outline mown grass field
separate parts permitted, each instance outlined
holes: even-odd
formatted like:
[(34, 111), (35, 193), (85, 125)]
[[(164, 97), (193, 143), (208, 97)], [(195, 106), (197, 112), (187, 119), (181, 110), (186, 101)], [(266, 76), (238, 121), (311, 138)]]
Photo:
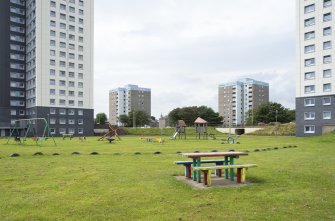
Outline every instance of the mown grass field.
[[(195, 140), (193, 137), (187, 140), (169, 140), (165, 136), (165, 144), (149, 143), (140, 137), (130, 136), (122, 137), (122, 141), (116, 141), (110, 145), (107, 141), (99, 141), (94, 137), (89, 137), (86, 142), (81, 142), (76, 138), (72, 140), (57, 139), (56, 147), (49, 141), (42, 147), (35, 146), (30, 140), (26, 145), (17, 145), (13, 140), (8, 146), (5, 139), (0, 140), (0, 220), (216, 220), (335, 220), (335, 134), (310, 138), (250, 136), (243, 135), (238, 140), (241, 144), (230, 145), (222, 144), (220, 140)], [(230, 149), (250, 151), (249, 156), (242, 157), (235, 162), (259, 164), (257, 168), (251, 168), (246, 176), (254, 185), (238, 188), (221, 188), (193, 189), (189, 186), (176, 180), (174, 176), (183, 174), (183, 167), (172, 164), (176, 160), (185, 160), (177, 151), (187, 152), (216, 150), (225, 151)], [(16, 151), (21, 157), (12, 158), (8, 156)], [(36, 151), (44, 152), (43, 156), (31, 156)], [(263, 151), (261, 149), (279, 147), (279, 150)], [(80, 155), (70, 155), (75, 151), (80, 152)], [(295, 145), (298, 148), (281, 148)], [(152, 153), (156, 151), (160, 151), (159, 156)], [(100, 155), (90, 155), (94, 151)], [(56, 151), (60, 156), (52, 156)], [(253, 152), (256, 148), (262, 151)], [(134, 155), (138, 151), (141, 155)]]

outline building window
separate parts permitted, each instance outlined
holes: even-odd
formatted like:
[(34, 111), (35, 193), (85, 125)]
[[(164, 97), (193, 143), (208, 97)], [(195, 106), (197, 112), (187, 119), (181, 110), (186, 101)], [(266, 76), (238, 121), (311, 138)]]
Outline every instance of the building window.
[(308, 126), (304, 126), (304, 133), (312, 134), (315, 133), (315, 126), (313, 125), (306, 125)]
[(59, 66), (62, 67), (66, 67), (66, 62), (64, 61), (59, 61)]
[(68, 115), (75, 115), (75, 110), (73, 109), (69, 109), (68, 111)]
[(70, 78), (74, 78), (75, 77), (75, 73), (73, 72), (69, 72), (69, 76)]
[(330, 92), (331, 90), (331, 83), (326, 83), (328, 84), (323, 84), (323, 92)]
[(55, 40), (50, 40), (50, 46), (55, 46), (56, 44)]
[(323, 111), (323, 119), (331, 119), (331, 111)]
[(59, 101), (59, 105), (60, 105), (64, 106), (66, 101), (64, 99), (60, 99)]
[(60, 13), (60, 19), (65, 20), (66, 20), (66, 15), (62, 13)]
[(81, 107), (83, 106), (83, 101), (78, 101), (78, 106)]
[(50, 133), (52, 134), (56, 134), (56, 129), (54, 128), (50, 128)]
[(332, 1), (330, 0), (324, 0), (323, 2), (323, 6), (324, 8), (329, 7), (332, 5)]
[(69, 12), (74, 13), (75, 13), (75, 8), (70, 6), (69, 8)]
[(59, 120), (59, 124), (66, 124), (66, 119), (62, 118), (60, 119)]
[(60, 9), (62, 10), (66, 10), (66, 5), (62, 4), (60, 4)]
[(64, 128), (59, 128), (59, 133), (61, 134), (65, 134), (66, 133), (66, 129)]
[(323, 15), (323, 20), (324, 22), (331, 21), (332, 20), (332, 16), (331, 13), (327, 13)]
[(322, 104), (326, 106), (331, 105), (331, 97), (323, 97), (322, 100)]
[(83, 128), (78, 128), (78, 134), (83, 134), (84, 131)]
[(50, 26), (55, 27), (56, 26), (56, 22), (52, 20), (50, 22)]
[(56, 119), (54, 118), (50, 118), (49, 120), (49, 124), (56, 124)]
[(50, 1), (50, 7), (56, 7), (56, 2), (54, 1)]
[(306, 68), (308, 66), (314, 66), (315, 64), (315, 58), (311, 58), (309, 59), (305, 59), (305, 64)]
[(81, 9), (79, 9), (79, 15), (83, 15), (84, 13), (85, 12)]
[(66, 39), (66, 33), (60, 32), (60, 38)]
[(55, 89), (50, 89), (49, 94), (51, 95), (55, 95)]
[(78, 115), (82, 116), (83, 114), (83, 110), (78, 110)]
[(315, 72), (306, 72), (305, 75), (305, 80), (311, 80), (315, 79)]
[(56, 17), (56, 12), (54, 11), (50, 11), (50, 16), (52, 17)]
[(49, 84), (51, 85), (55, 85), (55, 79), (50, 79)]
[(305, 52), (306, 53), (304, 54), (309, 53), (315, 52), (315, 45), (314, 44), (312, 45), (305, 46), (304, 50)]
[(60, 42), (60, 48), (66, 48), (66, 43), (64, 42)]
[(72, 124), (71, 125), (75, 124), (75, 120), (73, 119), (69, 119), (68, 122), (68, 124)]
[(333, 62), (332, 61), (332, 59), (331, 55), (327, 55), (323, 57), (323, 63), (326, 64)]
[(83, 88), (83, 82), (78, 82), (78, 88)]
[(305, 25), (305, 27), (311, 26), (315, 24), (315, 18), (313, 17), (308, 19), (305, 19), (304, 23)]
[(64, 80), (59, 80), (59, 85), (62, 86), (66, 86), (66, 81)]
[(74, 134), (75, 133), (75, 129), (73, 128), (68, 128), (68, 133), (70, 134)]
[(308, 40), (316, 38), (315, 37), (315, 31), (310, 31), (312, 32), (308, 32), (304, 34), (304, 36), (305, 40)]
[(323, 43), (323, 49), (326, 50), (333, 48), (332, 47), (331, 41), (327, 41)]
[(326, 36), (331, 35), (332, 31), (331, 27), (327, 27), (323, 29), (323, 35)]
[(327, 69), (323, 71), (323, 77), (326, 78), (330, 78), (332, 76), (332, 72), (331, 69)]
[(68, 91), (68, 96), (73, 97), (75, 96), (75, 92), (73, 91)]
[(66, 72), (64, 71), (59, 71), (59, 76), (62, 77), (66, 77)]
[(66, 94), (65, 90), (59, 90), (59, 95), (61, 96), (65, 96)]
[(66, 109), (59, 109), (59, 114), (62, 115), (66, 115)]
[(50, 114), (56, 114), (56, 109), (54, 108), (50, 108)]
[(74, 106), (75, 103), (74, 100), (70, 100), (68, 101), (69, 105), (70, 106)]
[(55, 75), (55, 70), (54, 69), (50, 69), (49, 73), (50, 71), (50, 75), (53, 75), (51, 76)]
[(50, 99), (50, 102), (49, 100), (50, 105), (55, 105), (55, 99)]
[(68, 83), (69, 87), (74, 87), (75, 86), (75, 82), (73, 81), (69, 81)]
[(309, 86), (305, 86), (305, 93), (315, 93), (315, 85), (307, 85)]
[[(50, 50), (50, 56), (55, 56), (55, 50)], [(56, 63), (54, 62), (53, 62), (54, 64)], [(53, 59), (53, 61), (54, 61), (54, 60)]]
[(314, 120), (315, 118), (315, 112), (305, 112), (304, 115), (304, 120)]
[(305, 6), (304, 11), (305, 14), (307, 14), (315, 11), (315, 4), (313, 4)]
[[(17, 114), (16, 110), (11, 110), (10, 113), (11, 117), (12, 116), (18, 115)], [(78, 122), (79, 124), (79, 121)]]
[(79, 91), (78, 92), (78, 97), (83, 97), (83, 92)]
[(84, 123), (83, 119), (79, 119), (77, 120), (79, 125), (82, 125)]

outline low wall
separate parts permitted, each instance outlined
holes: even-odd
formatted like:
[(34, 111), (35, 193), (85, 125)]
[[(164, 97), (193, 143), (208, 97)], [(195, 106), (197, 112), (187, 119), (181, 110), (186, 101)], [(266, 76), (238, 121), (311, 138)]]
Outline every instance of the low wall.
[[(245, 134), (252, 133), (258, 130), (264, 129), (259, 127), (257, 128), (242, 128), (245, 129)], [(216, 128), (217, 131), (223, 133), (229, 133), (229, 128)], [(243, 129), (241, 128), (230, 128), (231, 132), (231, 134), (235, 134), (235, 129)]]

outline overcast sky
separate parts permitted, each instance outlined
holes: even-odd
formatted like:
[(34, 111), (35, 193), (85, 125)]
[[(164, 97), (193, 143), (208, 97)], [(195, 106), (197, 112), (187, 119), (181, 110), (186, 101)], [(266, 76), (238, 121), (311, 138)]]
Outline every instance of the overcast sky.
[(108, 102), (109, 90), (129, 84), (136, 84), (142, 87), (151, 88), (152, 100), (152, 115), (157, 118), (161, 114), (166, 115), (173, 109), (177, 107), (206, 105), (218, 112), (218, 85), (248, 77), (258, 80), (267, 81), (270, 85), (270, 101), (282, 103), (285, 107), (294, 108), (295, 96), (295, 1), (291, 0), (153, 0), (95, 0), (95, 58), (94, 66), (95, 72), (94, 105), (95, 113), (104, 112), (108, 115)]

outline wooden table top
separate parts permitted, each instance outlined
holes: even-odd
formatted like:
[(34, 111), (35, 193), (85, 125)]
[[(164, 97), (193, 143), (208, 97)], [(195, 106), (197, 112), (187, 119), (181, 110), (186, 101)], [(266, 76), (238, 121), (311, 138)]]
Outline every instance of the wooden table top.
[(207, 157), (224, 156), (235, 156), (248, 155), (248, 153), (246, 152), (236, 152), (230, 151), (232, 152), (209, 152), (193, 153), (181, 153), (182, 156), (185, 156), (191, 158)]

